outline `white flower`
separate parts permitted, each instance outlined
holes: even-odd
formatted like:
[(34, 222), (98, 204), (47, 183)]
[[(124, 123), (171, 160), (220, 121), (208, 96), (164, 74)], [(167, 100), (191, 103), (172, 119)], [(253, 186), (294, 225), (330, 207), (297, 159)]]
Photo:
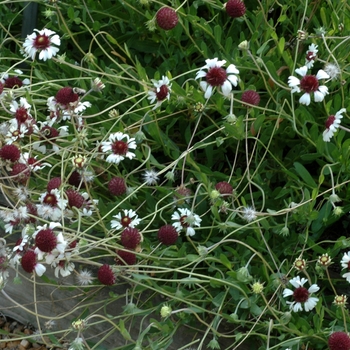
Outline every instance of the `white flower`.
[(11, 76), (7, 73), (1, 73), (0, 78), (0, 82), (7, 88), (18, 88), (23, 86), (24, 85), (28, 85), (30, 84), (30, 80), (28, 78), (22, 79), (18, 76), (23, 74), (22, 70), (16, 69), (13, 71), (19, 75), (17, 76)]
[(176, 221), (172, 224), (173, 228), (174, 226), (178, 232), (182, 230), (183, 228), (186, 232), (186, 236), (192, 236), (196, 233), (193, 227), (194, 226), (200, 227), (200, 224), (202, 220), (197, 214), (192, 213), (189, 209), (183, 208), (178, 208), (179, 214), (176, 210), (172, 215), (171, 219)]
[[(347, 269), (349, 271), (350, 269), (350, 251), (346, 253), (345, 252), (341, 261), (341, 265), (343, 269)], [(344, 278), (346, 278), (347, 282), (349, 282), (350, 284), (350, 272), (349, 272), (346, 273), (341, 276)]]
[(60, 273), (62, 277), (66, 277), (71, 274), (71, 272), (74, 270), (75, 264), (66, 259), (62, 259), (57, 262), (56, 261), (52, 263), (53, 267), (55, 267), (55, 272), (54, 272), (57, 279), (59, 276)]
[(148, 170), (144, 170), (146, 171), (142, 174), (143, 180), (147, 185), (152, 186), (157, 185), (159, 178), (156, 171), (152, 169)]
[(148, 92), (148, 98), (150, 101), (150, 103), (154, 103), (157, 99), (157, 104), (153, 107), (153, 110), (160, 106), (165, 99), (170, 100), (171, 85), (169, 80), (166, 76), (162, 76), (162, 79), (157, 81), (157, 80), (152, 79), (153, 84), (155, 88), (149, 91)]
[(327, 63), (324, 67), (324, 71), (328, 74), (331, 80), (337, 80), (340, 75), (340, 69), (338, 65), (336, 64), (331, 63)]
[(346, 112), (346, 110), (347, 109), (343, 108), (340, 110), (334, 115), (329, 116), (326, 122), (326, 129), (323, 133), (323, 139), (325, 142), (329, 142), (332, 137), (339, 127), (343, 116), (342, 114)]
[(313, 67), (314, 63), (316, 57), (318, 52), (317, 48), (318, 46), (314, 44), (310, 44), (308, 50), (306, 54), (305, 64), (309, 69)]
[(119, 229), (123, 228), (128, 227), (134, 228), (135, 227), (140, 223), (141, 219), (139, 219), (135, 211), (131, 210), (123, 210), (125, 214), (119, 213), (113, 217), (117, 219), (118, 220), (112, 220), (111, 223), (111, 228)]
[(210, 98), (213, 93), (213, 89), (216, 87), (221, 87), (221, 90), (224, 96), (228, 96), (232, 90), (232, 86), (237, 86), (238, 82), (238, 77), (236, 76), (239, 72), (235, 65), (231, 64), (225, 69), (221, 67), (227, 62), (225, 60), (219, 61), (217, 57), (213, 59), (206, 59), (206, 65), (197, 72), (195, 79), (201, 78), (205, 78), (205, 82), (204, 80), (199, 83), (203, 91), (205, 91), (205, 98)]
[(50, 193), (46, 192), (40, 196), (40, 200), (41, 204), (37, 204), (38, 215), (44, 219), (50, 219), (53, 221), (58, 221), (62, 219), (62, 211), (66, 209), (68, 202), (68, 200), (61, 198), (59, 189), (51, 189)]
[(302, 286), (307, 282), (307, 278), (301, 278), (298, 276), (289, 281), (295, 289), (294, 291), (288, 288), (284, 289), (283, 293), (283, 297), (293, 296), (294, 300), (293, 302), (288, 301), (286, 303), (290, 305), (290, 309), (295, 312), (302, 311), (304, 306), (305, 311), (309, 311), (313, 309), (316, 305), (319, 299), (316, 297), (311, 297), (311, 294), (317, 292), (320, 288), (315, 284), (311, 285), (309, 290)]
[(322, 102), (324, 98), (328, 93), (328, 88), (324, 85), (319, 85), (319, 79), (326, 79), (330, 77), (324, 70), (319, 70), (316, 76), (314, 75), (307, 75), (308, 66), (304, 66), (295, 70), (296, 73), (303, 77), (300, 81), (297, 77), (291, 76), (288, 79), (288, 85), (292, 88), (291, 93), (304, 91), (304, 94), (300, 97), (299, 102), (308, 106), (311, 101), (311, 93), (313, 93), (315, 102)]
[(56, 55), (59, 50), (58, 46), (59, 46), (61, 42), (59, 36), (55, 32), (48, 29), (44, 29), (40, 31), (34, 28), (34, 33), (28, 35), (23, 45), (25, 53), (29, 56), (34, 60), (36, 53), (39, 52), (39, 59), (45, 61), (51, 58)]
[(128, 151), (131, 149), (136, 149), (136, 143), (134, 138), (130, 138), (127, 134), (123, 134), (122, 132), (117, 132), (110, 135), (107, 141), (102, 142), (101, 145), (102, 152), (112, 152), (108, 156), (106, 160), (108, 162), (118, 164), (123, 160), (127, 158), (131, 159), (135, 157), (135, 153)]

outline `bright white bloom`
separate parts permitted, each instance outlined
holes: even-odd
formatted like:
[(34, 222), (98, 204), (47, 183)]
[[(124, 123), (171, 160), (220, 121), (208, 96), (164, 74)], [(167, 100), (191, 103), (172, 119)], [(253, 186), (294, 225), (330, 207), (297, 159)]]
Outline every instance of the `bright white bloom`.
[(255, 220), (257, 217), (257, 213), (253, 207), (247, 206), (248, 207), (244, 207), (242, 211), (243, 211), (243, 219), (247, 221), (247, 222), (251, 222)]
[(55, 267), (55, 271), (54, 272), (57, 279), (59, 277), (59, 273), (62, 277), (66, 277), (69, 276), (74, 269), (75, 266), (74, 263), (73, 263), (66, 259), (62, 259), (57, 262), (55, 260), (52, 264), (53, 267)]
[(157, 185), (159, 178), (156, 171), (152, 169), (148, 170), (144, 170), (146, 171), (142, 174), (143, 180), (147, 185), (152, 186)]
[(53, 221), (58, 221), (62, 219), (62, 213), (67, 207), (68, 200), (61, 198), (60, 191), (57, 189), (51, 189), (50, 193), (46, 192), (40, 196), (40, 202), (42, 203), (37, 205), (38, 215), (39, 216), (44, 219), (50, 219)]
[(332, 137), (339, 127), (343, 116), (342, 114), (346, 112), (346, 108), (343, 108), (340, 110), (334, 115), (329, 116), (325, 124), (326, 128), (326, 129), (323, 133), (323, 139), (325, 142), (329, 142)]
[[(346, 270), (350, 271), (350, 251), (346, 253), (345, 252), (341, 261), (341, 265), (343, 269), (348, 269)], [(348, 272), (342, 275), (343, 278), (346, 278), (347, 282), (349, 282), (350, 284), (350, 272)]]
[(153, 79), (151, 80), (155, 88), (149, 91), (148, 92), (148, 98), (150, 101), (150, 103), (154, 103), (157, 99), (157, 104), (153, 107), (153, 110), (160, 106), (165, 99), (170, 100), (171, 85), (169, 80), (166, 76), (162, 76), (162, 80), (155, 80)]
[(313, 67), (314, 63), (316, 57), (318, 52), (317, 48), (318, 46), (314, 44), (310, 44), (308, 50), (306, 54), (305, 64), (309, 69)]
[(303, 76), (301, 80), (296, 77), (292, 76), (288, 77), (288, 85), (292, 88), (291, 93), (304, 91), (304, 93), (299, 100), (300, 103), (308, 106), (311, 101), (311, 93), (313, 93), (315, 102), (322, 102), (324, 98), (328, 93), (328, 88), (324, 85), (319, 86), (319, 80), (324, 79), (328, 79), (329, 75), (323, 70), (319, 70), (316, 76), (314, 75), (307, 75), (308, 66), (304, 66), (295, 70), (295, 72), (301, 76)]
[(28, 132), (29, 131), (25, 123), (23, 123), (19, 124), (17, 120), (18, 119), (12, 118), (7, 125), (8, 127), (5, 137), (5, 143), (7, 144), (11, 144), (19, 139), (23, 138)]
[(194, 226), (200, 227), (200, 224), (202, 220), (197, 214), (193, 213), (188, 209), (184, 208), (178, 208), (179, 212), (175, 211), (172, 216), (171, 219), (176, 221), (172, 224), (173, 228), (174, 226), (178, 232), (184, 229), (186, 233), (186, 236), (193, 236), (195, 233)]
[(135, 153), (128, 151), (131, 149), (136, 149), (136, 143), (134, 138), (130, 138), (127, 134), (123, 134), (122, 132), (117, 132), (110, 135), (107, 141), (102, 142), (101, 145), (102, 152), (110, 153), (105, 161), (112, 163), (119, 164), (123, 159), (127, 158), (131, 159), (135, 157)]
[(197, 72), (195, 79), (206, 78), (199, 83), (202, 89), (205, 93), (205, 98), (210, 98), (213, 93), (213, 89), (216, 87), (221, 87), (222, 94), (227, 97), (232, 91), (232, 86), (237, 86), (238, 82), (237, 74), (239, 74), (239, 71), (233, 63), (229, 65), (226, 70), (222, 68), (227, 62), (224, 60), (219, 61), (217, 57), (213, 59), (206, 59), (206, 65)]
[(302, 286), (307, 282), (307, 278), (301, 278), (298, 276), (289, 281), (295, 289), (294, 291), (288, 288), (284, 289), (283, 293), (283, 297), (293, 296), (294, 300), (293, 302), (288, 301), (286, 303), (290, 305), (290, 309), (295, 312), (302, 311), (304, 306), (305, 311), (309, 311), (313, 309), (316, 305), (319, 299), (316, 297), (311, 297), (311, 294), (317, 292), (320, 288), (315, 284), (311, 285), (309, 290)]
[(59, 36), (55, 32), (48, 29), (44, 29), (40, 31), (34, 28), (34, 33), (28, 35), (23, 45), (24, 52), (34, 60), (36, 53), (39, 52), (39, 59), (45, 61), (51, 58), (56, 55), (59, 50), (58, 46), (59, 46), (61, 42)]
[(328, 74), (331, 80), (335, 80), (339, 77), (341, 72), (339, 66), (336, 64), (331, 63), (327, 63), (324, 67), (324, 71)]
[(111, 223), (111, 228), (119, 229), (127, 227), (135, 228), (141, 221), (138, 217), (135, 211), (131, 210), (123, 210), (124, 214), (120, 213), (114, 216), (112, 216), (118, 220), (112, 220)]

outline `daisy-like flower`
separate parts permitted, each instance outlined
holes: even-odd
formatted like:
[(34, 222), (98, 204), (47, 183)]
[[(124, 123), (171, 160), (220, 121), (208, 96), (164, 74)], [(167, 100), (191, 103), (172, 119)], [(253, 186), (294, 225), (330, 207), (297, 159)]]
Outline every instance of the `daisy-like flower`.
[(291, 93), (304, 91), (304, 93), (299, 100), (300, 103), (308, 106), (311, 101), (311, 93), (313, 93), (315, 102), (322, 102), (324, 98), (328, 93), (328, 88), (324, 85), (319, 86), (319, 80), (331, 78), (324, 70), (319, 70), (316, 75), (307, 75), (308, 66), (304, 66), (295, 70), (295, 72), (301, 76), (303, 76), (301, 80), (296, 77), (292, 76), (288, 77), (288, 85), (292, 88)]
[[(346, 270), (350, 271), (350, 251), (346, 253), (345, 252), (341, 261), (341, 265), (343, 269), (348, 269)], [(350, 272), (347, 272), (341, 276), (344, 278), (346, 278), (346, 279), (350, 284)]]
[(57, 189), (53, 189), (49, 192), (45, 192), (40, 196), (40, 200), (41, 204), (38, 204), (37, 207), (38, 215), (44, 219), (50, 219), (53, 221), (57, 221), (61, 219), (63, 211), (67, 208), (68, 200), (61, 198), (60, 191)]
[(162, 80), (155, 80), (153, 79), (151, 80), (155, 88), (149, 91), (148, 92), (148, 98), (150, 101), (150, 103), (154, 103), (157, 99), (157, 104), (153, 107), (153, 110), (159, 107), (165, 99), (170, 100), (171, 85), (169, 80), (166, 76), (162, 76)]
[(119, 229), (123, 228), (128, 227), (134, 228), (135, 227), (140, 223), (141, 219), (139, 219), (136, 213), (136, 212), (131, 209), (129, 210), (123, 210), (124, 213), (119, 213), (113, 217), (117, 219), (118, 220), (112, 220), (111, 223), (111, 228)]
[(152, 169), (148, 170), (145, 170), (145, 171), (142, 175), (144, 182), (149, 186), (154, 186), (158, 184), (159, 178), (156, 171)]
[(343, 116), (342, 114), (346, 112), (345, 108), (340, 109), (335, 115), (332, 115), (328, 117), (326, 123), (325, 122), (326, 129), (323, 133), (323, 139), (325, 142), (329, 142), (332, 137), (339, 127)]
[(312, 68), (314, 64), (314, 62), (317, 56), (318, 50), (317, 48), (318, 46), (314, 44), (310, 44), (312, 45), (309, 45), (308, 50), (306, 54), (305, 63), (305, 67), (306, 65), (308, 69)]
[(194, 226), (200, 227), (200, 224), (202, 220), (197, 214), (193, 213), (188, 209), (184, 208), (178, 208), (178, 211), (175, 211), (172, 216), (171, 219), (175, 221), (175, 222), (171, 225), (175, 227), (178, 232), (184, 229), (186, 233), (186, 236), (193, 236), (195, 233)]
[(225, 70), (223, 67), (227, 62), (224, 60), (219, 61), (217, 57), (213, 59), (206, 59), (206, 65), (197, 72), (195, 79), (205, 78), (205, 82), (204, 80), (199, 83), (203, 91), (205, 91), (205, 98), (210, 98), (213, 93), (213, 89), (216, 87), (221, 87), (221, 90), (224, 96), (228, 96), (232, 90), (232, 86), (237, 86), (238, 82), (237, 74), (239, 74), (239, 71), (234, 64), (230, 64)]
[(131, 159), (135, 157), (135, 153), (129, 151), (136, 148), (136, 143), (134, 138), (130, 138), (127, 134), (123, 134), (122, 132), (117, 132), (110, 135), (108, 141), (101, 142), (101, 147), (102, 151), (107, 153), (112, 152), (108, 156), (106, 160), (107, 162), (112, 163), (119, 164), (123, 159), (127, 158)]
[(10, 76), (8, 73), (2, 73), (0, 77), (0, 81), (2, 85), (3, 83), (3, 87), (12, 89), (15, 88), (19, 88), (23, 86), (24, 85), (28, 85), (30, 84), (30, 80), (27, 78), (26, 78), (22, 80), (19, 76), (23, 74), (24, 73), (20, 70), (18, 69), (14, 70), (14, 72), (19, 75)]
[(29, 56), (34, 60), (36, 53), (39, 52), (39, 59), (45, 61), (51, 58), (56, 55), (59, 50), (58, 46), (59, 46), (61, 42), (59, 36), (55, 32), (45, 28), (40, 31), (34, 28), (34, 33), (28, 35), (23, 45), (24, 53)]
[(286, 302), (290, 305), (290, 309), (295, 312), (301, 311), (305, 308), (305, 311), (309, 311), (313, 309), (316, 305), (319, 299), (316, 297), (311, 297), (311, 294), (317, 292), (320, 288), (315, 284), (311, 285), (308, 290), (304, 287), (303, 287), (307, 280), (306, 278), (300, 278), (300, 275), (288, 281), (295, 289), (294, 291), (288, 288), (284, 289), (283, 293), (283, 297), (293, 296), (294, 301), (291, 302), (289, 301)]

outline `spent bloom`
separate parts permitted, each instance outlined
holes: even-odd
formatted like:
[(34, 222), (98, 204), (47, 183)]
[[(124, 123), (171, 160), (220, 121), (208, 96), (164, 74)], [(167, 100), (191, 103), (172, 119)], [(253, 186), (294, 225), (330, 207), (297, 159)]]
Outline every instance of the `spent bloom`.
[(59, 50), (58, 45), (59, 47), (61, 42), (59, 36), (55, 32), (45, 28), (40, 31), (34, 28), (34, 33), (28, 35), (24, 42), (23, 47), (25, 54), (29, 56), (34, 60), (36, 53), (39, 52), (39, 59), (45, 61), (51, 58), (56, 55)]
[(154, 186), (158, 184), (159, 179), (158, 175), (156, 171), (152, 169), (148, 170), (145, 170), (143, 174), (142, 173), (143, 181), (149, 186)]
[(202, 220), (197, 214), (192, 213), (189, 209), (183, 208), (179, 208), (178, 211), (175, 211), (172, 216), (171, 219), (175, 221), (172, 225), (175, 227), (178, 232), (182, 230), (183, 228), (186, 232), (186, 236), (192, 236), (196, 233), (193, 227), (194, 226), (200, 227), (200, 224)]
[(325, 142), (329, 142), (332, 137), (339, 127), (343, 116), (342, 114), (346, 112), (346, 108), (342, 108), (334, 115), (330, 115), (325, 123), (326, 129), (323, 133), (323, 139)]
[(234, 64), (230, 64), (225, 70), (223, 67), (227, 62), (224, 60), (219, 61), (217, 57), (213, 59), (206, 59), (206, 65), (199, 70), (196, 75), (195, 79), (206, 78), (199, 83), (202, 89), (205, 93), (205, 98), (210, 98), (213, 93), (213, 89), (216, 87), (221, 87), (222, 94), (227, 97), (232, 91), (232, 86), (237, 86), (238, 82), (238, 77), (239, 71)]
[(325, 267), (330, 265), (332, 262), (332, 258), (327, 254), (329, 253), (325, 253), (318, 257), (317, 263), (320, 265)]
[(308, 69), (312, 68), (314, 64), (314, 62), (317, 56), (318, 50), (317, 48), (318, 46), (314, 44), (310, 44), (312, 45), (309, 45), (308, 50), (306, 54), (305, 63), (305, 67), (306, 65)]
[(119, 213), (113, 217), (117, 219), (118, 220), (112, 220), (111, 223), (111, 228), (119, 229), (123, 228), (128, 227), (134, 228), (136, 226), (140, 223), (141, 219), (139, 219), (136, 213), (136, 212), (131, 209), (129, 210), (123, 210), (124, 213)]
[(250, 222), (254, 221), (257, 217), (257, 213), (253, 207), (248, 206), (243, 208), (243, 212), (242, 216), (245, 221)]
[(149, 91), (148, 92), (148, 98), (150, 101), (150, 103), (154, 103), (157, 99), (157, 104), (153, 107), (153, 110), (159, 107), (165, 99), (170, 100), (171, 85), (169, 80), (166, 76), (162, 76), (162, 80), (155, 80), (153, 79), (151, 80), (155, 88)]
[(326, 63), (324, 67), (324, 71), (328, 74), (331, 80), (335, 80), (339, 77), (341, 72), (339, 67), (337, 64), (331, 63)]
[(323, 70), (319, 70), (316, 75), (307, 75), (308, 66), (304, 66), (295, 70), (295, 72), (301, 76), (303, 76), (301, 80), (296, 77), (292, 76), (288, 77), (288, 85), (292, 88), (291, 93), (304, 91), (304, 93), (299, 100), (300, 103), (308, 106), (311, 101), (311, 93), (313, 93), (315, 102), (322, 102), (324, 98), (328, 93), (328, 88), (324, 85), (319, 86), (319, 80), (324, 79), (328, 79), (330, 76)]
[(346, 305), (347, 301), (347, 296), (345, 295), (336, 295), (333, 302), (335, 304), (338, 306), (342, 306)]
[(295, 312), (302, 311), (304, 306), (305, 311), (309, 311), (313, 309), (316, 305), (319, 299), (316, 297), (311, 297), (311, 294), (317, 292), (320, 288), (315, 284), (311, 285), (308, 290), (304, 287), (303, 287), (307, 280), (306, 278), (300, 278), (300, 276), (295, 277), (288, 282), (294, 287), (295, 287), (294, 291), (288, 288), (284, 289), (283, 293), (283, 297), (293, 296), (294, 301), (286, 301), (290, 305), (290, 309)]
[(294, 266), (295, 269), (300, 270), (300, 271), (305, 269), (306, 267), (306, 263), (305, 259), (299, 258), (297, 258), (294, 262), (293, 266)]
[(131, 152), (130, 150), (136, 149), (136, 143), (134, 138), (130, 138), (128, 134), (124, 134), (121, 132), (117, 132), (110, 135), (107, 141), (102, 142), (101, 145), (102, 152), (110, 153), (106, 159), (107, 162), (112, 163), (119, 164), (123, 159), (127, 158), (131, 159), (135, 157), (135, 153)]

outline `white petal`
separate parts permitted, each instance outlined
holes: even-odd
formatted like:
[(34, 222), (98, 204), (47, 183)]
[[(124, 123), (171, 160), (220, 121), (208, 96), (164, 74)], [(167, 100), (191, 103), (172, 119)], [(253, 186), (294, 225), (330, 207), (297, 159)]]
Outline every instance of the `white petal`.
[(310, 297), (304, 304), (305, 311), (309, 311), (313, 309), (316, 305), (319, 299), (315, 297)]
[(226, 70), (227, 74), (239, 74), (239, 71), (234, 64), (230, 64), (227, 68)]
[(205, 93), (204, 97), (207, 99), (211, 97), (213, 93), (213, 87), (210, 85), (208, 85), (208, 86)]
[(201, 78), (206, 76), (207, 73), (205, 71), (201, 70), (197, 72), (195, 79)]
[(238, 80), (237, 76), (233, 75), (228, 75), (227, 78), (232, 84), (233, 86), (237, 86)]
[(314, 94), (314, 98), (315, 102), (322, 102), (324, 99), (325, 95), (319, 91), (315, 91)]
[(320, 69), (317, 74), (316, 77), (318, 80), (323, 79), (327, 79), (331, 77), (324, 71), (325, 70)]
[(306, 67), (308, 66), (303, 66), (303, 67), (296, 69), (295, 72), (300, 75), (304, 77), (307, 73), (308, 68)]
[(290, 289), (289, 288), (285, 288), (283, 291), (283, 297), (285, 297), (293, 295), (294, 292)]
[(224, 83), (221, 87), (223, 95), (227, 97), (230, 93), (232, 89), (232, 87), (231, 83), (227, 80), (226, 79)]
[(310, 294), (311, 293), (314, 293), (318, 291), (319, 291), (320, 288), (315, 284), (314, 284), (310, 286), (308, 290)]
[(298, 86), (299, 84), (300, 86), (300, 81), (297, 77), (291, 76), (288, 79), (288, 83), (289, 87), (293, 87), (293, 88)]
[(300, 97), (299, 101), (300, 103), (308, 106), (309, 105), (311, 101), (310, 95), (309, 93), (305, 93)]

